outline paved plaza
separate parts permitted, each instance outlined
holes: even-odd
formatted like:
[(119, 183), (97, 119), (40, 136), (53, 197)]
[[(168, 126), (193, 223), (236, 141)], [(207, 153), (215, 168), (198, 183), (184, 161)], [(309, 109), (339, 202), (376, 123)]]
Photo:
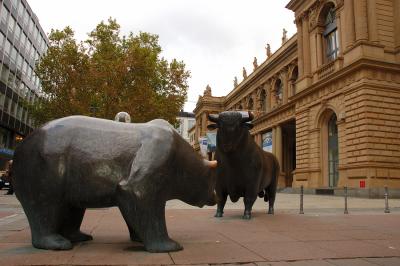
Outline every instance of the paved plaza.
[(25, 216), (15, 196), (0, 195), (0, 265), (136, 265), (141, 264), (166, 265), (170, 264), (187, 265), (241, 264), (250, 265), (400, 265), (400, 199), (389, 200), (390, 213), (384, 214), (384, 199), (374, 199), (348, 198), (349, 215), (343, 214), (344, 201), (342, 197), (309, 195), (304, 196), (304, 215), (299, 214), (299, 195), (279, 193), (277, 197), (276, 212), (273, 216), (266, 214), (266, 206), (262, 200), (258, 200), (254, 206), (253, 219), (249, 221), (242, 220), (243, 203), (227, 203), (224, 217), (220, 219), (213, 218), (215, 207), (208, 207), (201, 209), (189, 206), (179, 201), (171, 201), (167, 203), (166, 219), (170, 236), (184, 246), (184, 251), (155, 254), (145, 252), (141, 244), (130, 241), (128, 231), (117, 208), (87, 210), (81, 230), (93, 234), (95, 240), (75, 245), (72, 251), (47, 251), (32, 248), (30, 241), (30, 230)]

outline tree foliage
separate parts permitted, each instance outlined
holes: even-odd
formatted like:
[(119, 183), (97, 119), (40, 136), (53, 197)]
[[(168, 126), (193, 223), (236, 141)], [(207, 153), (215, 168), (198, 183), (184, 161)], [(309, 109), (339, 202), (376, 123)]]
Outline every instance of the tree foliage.
[(174, 124), (177, 114), (184, 104), (186, 97), (190, 72), (185, 69), (185, 64), (175, 59), (168, 61), (160, 56), (161, 48), (158, 42), (158, 36), (149, 33), (141, 32), (135, 36), (132, 32), (127, 36), (120, 37), (120, 27), (115, 20), (110, 18), (107, 22), (101, 22), (88, 36), (87, 40), (79, 43), (75, 40), (73, 30), (68, 27), (62, 30), (52, 30), (49, 36), (50, 45), (46, 54), (37, 65), (35, 70), (41, 81), (43, 96), (41, 100), (29, 106), (30, 113), (38, 125), (42, 124), (50, 120), (70, 115), (85, 115), (111, 119), (120, 111), (125, 111), (130, 114), (134, 122), (145, 122), (155, 118), (163, 118)]

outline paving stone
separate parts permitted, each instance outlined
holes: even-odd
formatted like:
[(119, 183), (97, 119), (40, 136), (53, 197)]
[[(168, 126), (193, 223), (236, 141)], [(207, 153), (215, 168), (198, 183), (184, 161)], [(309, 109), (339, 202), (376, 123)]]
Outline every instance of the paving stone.
[(336, 259), (326, 260), (330, 263), (337, 266), (376, 266), (376, 264), (369, 262), (366, 260), (358, 258), (354, 258), (356, 259)]
[(368, 261), (369, 262), (373, 263), (377, 265), (384, 266), (399, 266), (400, 264), (400, 258), (398, 257), (395, 257), (391, 258), (365, 258), (364, 260)]
[(184, 245), (184, 250), (179, 252), (170, 253), (171, 257), (176, 264), (196, 264), (207, 263), (211, 264), (232, 263), (244, 263), (256, 261), (263, 261), (264, 259), (256, 254), (245, 248), (235, 243), (228, 242), (226, 243), (216, 243), (212, 244), (208, 243), (180, 243)]

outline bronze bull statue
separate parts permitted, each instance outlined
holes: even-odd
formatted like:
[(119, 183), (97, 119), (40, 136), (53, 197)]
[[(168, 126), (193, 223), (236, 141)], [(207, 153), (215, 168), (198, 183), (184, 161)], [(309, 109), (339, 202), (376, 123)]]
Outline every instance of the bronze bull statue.
[(244, 197), (245, 208), (243, 218), (250, 219), (252, 207), (258, 196), (263, 197), (265, 201), (269, 201), (269, 208), (268, 213), (273, 215), (278, 178), (280, 171), (279, 163), (274, 155), (268, 152), (263, 151), (255, 142), (249, 131), (254, 126), (250, 123), (254, 116), (250, 112), (246, 113), (232, 111), (228, 111), (215, 115), (211, 114), (207, 117), (213, 124), (208, 125), (209, 130), (218, 129), (217, 134), (217, 139), (216, 160), (218, 161), (216, 190), (217, 196), (217, 211), (214, 217), (222, 217), (224, 208), (228, 194), (232, 202), (237, 202), (240, 197)]

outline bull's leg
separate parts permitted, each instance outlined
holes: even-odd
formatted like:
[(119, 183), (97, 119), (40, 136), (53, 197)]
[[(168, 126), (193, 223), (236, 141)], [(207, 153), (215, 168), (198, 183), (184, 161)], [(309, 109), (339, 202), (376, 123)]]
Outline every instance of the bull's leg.
[(270, 184), (270, 186), (266, 188), (267, 196), (268, 194), (269, 203), (268, 214), (274, 214), (274, 205), (276, 193), (276, 185), (272, 184)]
[(56, 202), (52, 202), (51, 199), (47, 199), (48, 202), (43, 202), (40, 204), (23, 204), (25, 212), (28, 218), (29, 223), (31, 230), (32, 240), (32, 244), (35, 248), (53, 250), (67, 250), (72, 249), (72, 244), (69, 240), (62, 236), (59, 232), (62, 215), (60, 214), (65, 210)]
[(92, 240), (93, 238), (92, 236), (84, 233), (80, 231), (80, 227), (84, 216), (85, 210), (84, 208), (79, 208), (71, 207), (69, 211), (70, 212), (66, 211), (63, 222), (61, 230), (61, 234), (72, 242), (78, 242)]
[(257, 197), (256, 195), (252, 196), (248, 196), (248, 195), (244, 197), (245, 210), (244, 212), (243, 219), (251, 219), (251, 215), (252, 207), (254, 203), (255, 202)]
[(217, 209), (216, 213), (214, 217), (223, 217), (223, 212), (227, 199), (228, 194), (224, 192), (217, 194), (218, 201), (217, 205)]

